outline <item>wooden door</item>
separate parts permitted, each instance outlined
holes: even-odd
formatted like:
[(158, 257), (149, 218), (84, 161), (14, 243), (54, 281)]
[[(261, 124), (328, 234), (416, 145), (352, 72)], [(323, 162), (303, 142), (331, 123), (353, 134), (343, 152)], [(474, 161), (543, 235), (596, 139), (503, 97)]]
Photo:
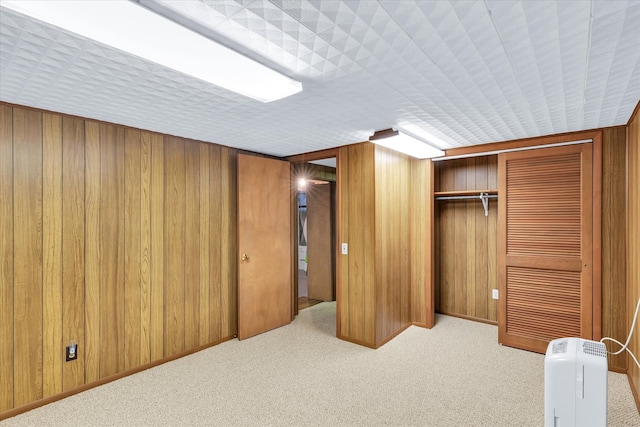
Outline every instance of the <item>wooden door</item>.
[(549, 341), (561, 337), (574, 337), (593, 338), (594, 303), (599, 308), (598, 296), (593, 292), (593, 218), (592, 143), (499, 154), (499, 245), (498, 250), (499, 320), (499, 343), (538, 352), (545, 352)]
[(334, 277), (332, 265), (333, 256), (331, 219), (332, 215), (331, 208), (331, 186), (329, 182), (323, 183), (309, 183), (307, 189), (307, 253), (308, 265), (307, 274), (309, 299), (328, 301), (333, 301)]
[(290, 163), (278, 160), (239, 154), (238, 162), (238, 339), (244, 339), (287, 324), (292, 320), (292, 260)]

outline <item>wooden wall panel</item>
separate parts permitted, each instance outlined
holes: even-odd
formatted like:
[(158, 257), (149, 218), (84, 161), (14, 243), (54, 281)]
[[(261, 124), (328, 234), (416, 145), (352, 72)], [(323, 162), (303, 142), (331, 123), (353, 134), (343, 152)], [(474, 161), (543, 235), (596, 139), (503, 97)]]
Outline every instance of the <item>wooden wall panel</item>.
[(339, 241), (348, 244), (348, 255), (342, 255), (341, 264), (342, 276), (338, 299), (340, 300), (340, 326), (338, 337), (375, 347), (376, 337), (376, 319), (374, 253), (374, 174), (375, 164), (373, 144), (366, 143), (353, 145), (342, 148), (340, 152), (341, 172), (340, 182), (341, 216), (342, 220)]
[[(602, 160), (603, 177), (602, 190), (602, 270), (602, 335), (624, 342), (628, 332), (625, 311), (619, 308), (625, 305), (626, 291), (626, 207), (626, 166), (626, 128), (622, 127), (603, 129)], [(621, 369), (626, 369), (626, 354), (614, 356), (609, 356), (609, 366)], [(617, 349), (617, 345), (607, 344), (610, 350)]]
[[(492, 289), (497, 289), (497, 203), (495, 199), (489, 199), (489, 215), (485, 216), (482, 204), (479, 200), (465, 201), (437, 201), (435, 209), (435, 275), (436, 310), (442, 313), (483, 320), (492, 323), (497, 322), (497, 303), (491, 296)], [(436, 191), (497, 190), (497, 156), (481, 157), (435, 162), (435, 173)]]
[(210, 261), (210, 247), (211, 243), (210, 236), (210, 202), (211, 198), (210, 183), (210, 144), (204, 143), (198, 144), (199, 153), (198, 153), (200, 165), (198, 173), (199, 187), (199, 199), (198, 197), (200, 234), (199, 245), (199, 283), (198, 296), (199, 300), (198, 333), (198, 345), (203, 345), (209, 342), (210, 336), (211, 316), (210, 305), (211, 301), (210, 294), (211, 294), (210, 265), (215, 264)]
[[(630, 122), (628, 127), (627, 156), (627, 272), (627, 324), (629, 328), (633, 321), (633, 317), (638, 299), (640, 299), (640, 180), (640, 114), (637, 106), (635, 116)], [(636, 404), (640, 408), (640, 368), (629, 358), (627, 362), (629, 368), (628, 375), (636, 400)], [(629, 348), (636, 356), (640, 355), (640, 333), (636, 330), (629, 344)]]
[(42, 113), (29, 110), (13, 110), (13, 191), (14, 203), (13, 207), (14, 241), (14, 372), (14, 405), (18, 406), (42, 398), (42, 325), (43, 321), (42, 296)]
[(96, 237), (100, 240), (100, 375), (104, 377), (124, 371), (125, 335), (124, 318), (125, 280), (124, 241), (124, 128), (100, 123), (100, 235)]
[(124, 349), (125, 369), (132, 369), (140, 364), (141, 308), (141, 261), (140, 257), (141, 251), (140, 231), (141, 217), (141, 132), (133, 129), (125, 129), (124, 182), (124, 225), (125, 229), (124, 233), (125, 243), (124, 247), (125, 277), (124, 289), (125, 295), (124, 320)]
[[(84, 331), (85, 319), (84, 307), (85, 293), (85, 199), (84, 189), (85, 183), (85, 152), (84, 148), (85, 138), (84, 120), (65, 116), (62, 120), (62, 165), (62, 192), (63, 220), (62, 259), (63, 271), (62, 278), (63, 282), (62, 295), (63, 306), (62, 319), (62, 342), (64, 348), (73, 341), (77, 344), (77, 360), (71, 363), (63, 363), (63, 390), (68, 390), (85, 383)], [(59, 344), (52, 348), (60, 348)]]
[(172, 137), (165, 137), (164, 143), (165, 149), (165, 183), (164, 204), (165, 220), (164, 225), (165, 241), (170, 244), (164, 244), (164, 305), (165, 309), (164, 326), (164, 357), (173, 355), (183, 351), (185, 342), (185, 251), (186, 243), (185, 234), (186, 230), (185, 207), (186, 202), (185, 187), (186, 176), (185, 169), (185, 143), (183, 139)]
[(433, 228), (434, 204), (432, 195), (434, 182), (433, 175), (433, 163), (429, 160), (411, 159), (410, 196), (410, 240), (411, 296), (411, 319), (414, 324), (430, 328), (434, 326), (435, 319), (434, 315), (435, 309), (432, 304), (434, 300), (433, 271), (432, 256), (434, 244)]
[[(0, 418), (3, 413), (46, 397), (53, 398), (61, 393), (205, 345), (214, 344), (236, 335), (236, 150), (209, 144), (59, 114), (0, 104), (0, 281), (0, 341), (12, 344), (0, 346)], [(65, 362), (64, 351), (73, 339), (78, 345), (78, 360)]]
[(164, 139), (162, 135), (152, 134), (150, 146), (151, 150), (150, 205), (150, 281), (150, 313), (151, 361), (156, 361), (164, 358), (164, 215)]
[[(62, 263), (63, 199), (62, 192), (63, 174), (62, 118), (58, 115), (46, 113), (43, 116), (43, 319), (63, 319), (63, 298), (62, 279), (63, 267)], [(63, 351), (45, 352), (43, 356), (43, 397), (48, 397), (63, 391)], [(62, 348), (63, 338), (62, 324), (58, 322), (44, 322), (43, 327), (43, 348)]]
[(411, 162), (409, 157), (380, 146), (375, 146), (375, 231), (376, 237), (375, 250), (376, 314), (377, 325), (376, 332), (376, 344), (386, 341), (411, 322), (410, 303), (411, 288), (410, 283), (411, 268), (410, 259), (410, 210), (406, 208), (411, 202), (410, 170)]
[(197, 346), (199, 342), (200, 291), (200, 170), (200, 154), (199, 143), (188, 141), (185, 145), (185, 250), (184, 293), (185, 302), (184, 333), (184, 348), (192, 348)]
[(0, 343), (11, 343), (11, 345), (0, 345), (0, 413), (8, 410), (14, 407), (14, 317), (14, 273), (13, 202), (13, 108), (0, 104), (0, 201), (0, 248), (0, 283), (4, 284), (0, 288)]
[(151, 146), (152, 134), (148, 132), (142, 132), (140, 140), (140, 251), (139, 255), (140, 263), (139, 267), (140, 277), (140, 309), (140, 324), (139, 349), (140, 355), (139, 364), (145, 364), (151, 362), (151, 270), (150, 268), (151, 244)]
[(100, 124), (96, 122), (86, 121), (85, 126), (85, 260), (85, 339), (84, 343), (85, 371), (85, 383), (91, 383), (100, 379), (100, 345), (101, 317), (100, 304), (101, 290), (100, 283), (101, 243), (97, 236), (101, 235), (100, 215), (101, 195), (101, 173)]
[[(209, 296), (209, 324), (208, 328), (210, 341), (217, 341), (223, 336), (222, 325), (223, 314), (222, 305), (222, 284), (227, 282), (222, 280), (222, 257), (224, 250), (222, 221), (223, 213), (223, 206), (228, 206), (222, 203), (223, 193), (221, 147), (212, 145), (209, 149), (209, 209), (210, 213), (209, 220), (209, 257), (210, 261), (208, 270), (210, 287)], [(231, 263), (231, 258), (226, 261)], [(226, 227), (229, 222), (225, 222)]]

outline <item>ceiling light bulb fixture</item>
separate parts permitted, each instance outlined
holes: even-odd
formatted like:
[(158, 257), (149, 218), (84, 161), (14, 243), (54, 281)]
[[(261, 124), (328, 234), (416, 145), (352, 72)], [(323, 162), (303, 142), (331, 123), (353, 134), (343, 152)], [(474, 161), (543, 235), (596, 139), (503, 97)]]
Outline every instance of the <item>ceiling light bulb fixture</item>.
[(435, 157), (444, 156), (444, 152), (428, 144), (405, 133), (391, 129), (375, 132), (373, 136), (369, 138), (370, 142), (395, 150), (419, 159), (431, 158)]
[(169, 68), (265, 103), (288, 97), (302, 90), (302, 84), (214, 41), (186, 28), (128, 0), (95, 1), (51, 0), (2, 0), (0, 7), (12, 10)]

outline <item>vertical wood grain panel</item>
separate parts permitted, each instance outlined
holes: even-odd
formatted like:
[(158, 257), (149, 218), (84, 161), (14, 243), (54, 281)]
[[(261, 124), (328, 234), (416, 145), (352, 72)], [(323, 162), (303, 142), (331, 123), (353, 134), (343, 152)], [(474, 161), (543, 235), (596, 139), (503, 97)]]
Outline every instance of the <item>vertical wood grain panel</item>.
[[(455, 223), (455, 202), (444, 201), (446, 202), (438, 202), (439, 210), (439, 248), (436, 253), (438, 254), (439, 282), (437, 285), (439, 289), (439, 311), (443, 313), (455, 313), (455, 293), (456, 269), (458, 265), (456, 261), (455, 244)], [(454, 179), (454, 175), (451, 171), (452, 168), (445, 168), (439, 167), (441, 191), (454, 187), (455, 183)], [(438, 163), (441, 167), (444, 163)]]
[(199, 205), (200, 193), (200, 164), (199, 160), (200, 152), (199, 143), (187, 140), (185, 144), (185, 274), (184, 293), (185, 297), (184, 340), (184, 348), (192, 348), (198, 346), (199, 338), (200, 294), (200, 213)]
[[(466, 307), (465, 311), (470, 316), (477, 317), (476, 308), (476, 298), (477, 288), (479, 287), (475, 279), (477, 269), (476, 250), (476, 246), (478, 235), (482, 233), (476, 233), (476, 213), (483, 210), (481, 203), (477, 200), (472, 200), (460, 205), (465, 207), (466, 227), (465, 235), (466, 239), (465, 251), (466, 255), (466, 260), (464, 272), (464, 281), (461, 281), (460, 285), (465, 288)], [(467, 159), (467, 170), (465, 176), (466, 183), (465, 188), (472, 188), (476, 186), (476, 157)]]
[(19, 406), (41, 398), (43, 390), (42, 381), (42, 314), (42, 124), (42, 113), (34, 111), (15, 108), (13, 114), (13, 143), (14, 243), (14, 337), (13, 344), (14, 356), (14, 405)]
[(184, 350), (184, 338), (185, 326), (184, 322), (185, 304), (185, 155), (184, 140), (173, 137), (165, 137), (164, 141), (165, 157), (165, 183), (164, 206), (165, 215), (164, 222), (165, 239), (164, 288), (164, 349), (165, 357), (173, 355)]
[(100, 376), (104, 377), (124, 371), (125, 330), (124, 319), (124, 296), (125, 292), (124, 261), (124, 132), (122, 128), (107, 124), (100, 124), (101, 175), (100, 188), (100, 244), (100, 312), (101, 316), (100, 327)]
[(142, 132), (140, 142), (140, 252), (140, 339), (139, 344), (140, 350), (140, 364), (150, 363), (151, 359), (151, 267), (150, 269), (151, 255), (151, 144), (152, 134), (148, 132)]
[(222, 228), (222, 205), (222, 177), (221, 146), (211, 145), (209, 148), (209, 185), (210, 194), (209, 198), (209, 259), (212, 261), (208, 263), (209, 269), (209, 281), (210, 285), (209, 300), (209, 314), (210, 322), (208, 328), (210, 340), (214, 342), (220, 340), (222, 336), (222, 282), (222, 270), (221, 266), (223, 249)]
[[(485, 216), (484, 210), (481, 202), (475, 201), (471, 208), (476, 226), (474, 230), (472, 250), (469, 253), (469, 257), (473, 258), (473, 262), (474, 268), (467, 270), (468, 283), (474, 291), (470, 293), (468, 303), (472, 303), (475, 311), (472, 316), (483, 319), (488, 319), (488, 307), (491, 296), (491, 291), (489, 287), (488, 272), (488, 258), (487, 254), (488, 250), (488, 216)], [(468, 183), (476, 188), (489, 189), (488, 178), (487, 157), (480, 157), (475, 159), (476, 163), (475, 173), (473, 177), (469, 176)], [(497, 206), (489, 206), (490, 211), (494, 210)], [(471, 184), (469, 180), (474, 180)], [(471, 294), (473, 294), (473, 299), (472, 301)]]
[(125, 301), (124, 320), (125, 330), (124, 334), (125, 340), (125, 369), (130, 369), (140, 365), (141, 315), (141, 294), (140, 290), (141, 274), (141, 246), (140, 242), (141, 202), (141, 136), (140, 131), (127, 128), (125, 132), (124, 181), (125, 245)]
[(222, 337), (233, 336), (237, 335), (237, 261), (238, 257), (237, 246), (237, 150), (221, 146), (221, 221), (221, 321)]
[(151, 165), (150, 198), (150, 230), (151, 234), (150, 249), (150, 308), (151, 316), (150, 320), (151, 362), (164, 358), (164, 214), (164, 137), (159, 134), (151, 134)]
[[(0, 343), (14, 343), (14, 271), (13, 194), (13, 108), (0, 104), (0, 201), (0, 236), (0, 283), (4, 284), (0, 288)], [(0, 346), (0, 413), (13, 408), (14, 386), (14, 346), (9, 344)]]
[(376, 343), (376, 308), (375, 255), (375, 151), (375, 144), (365, 143), (363, 147), (362, 159), (363, 191), (363, 253), (364, 280), (363, 284), (364, 324), (364, 341), (368, 343)]
[[(63, 206), (63, 238), (62, 242), (63, 270), (63, 343), (66, 347), (73, 339), (77, 344), (77, 361), (63, 364), (63, 389), (67, 390), (84, 384), (85, 380), (84, 334), (85, 312), (85, 197), (84, 191), (85, 177), (85, 160), (84, 143), (85, 137), (84, 120), (65, 116), (62, 123), (63, 137), (63, 165), (62, 184)], [(63, 349), (57, 348), (52, 351), (60, 351)]]
[(376, 286), (375, 295), (377, 308), (376, 317), (376, 345), (387, 340), (410, 322), (410, 279), (411, 269), (409, 261), (409, 241), (411, 237), (409, 233), (409, 194), (411, 190), (409, 168), (410, 161), (408, 157), (379, 146), (375, 146), (375, 276)]
[[(625, 274), (626, 270), (626, 197), (625, 193), (626, 163), (626, 131), (625, 127), (603, 129), (603, 145), (602, 166), (603, 172), (602, 195), (602, 258), (602, 335), (624, 342), (628, 333), (625, 312), (619, 308), (625, 306), (626, 280)], [(626, 369), (626, 354), (614, 356), (609, 356), (609, 366)], [(609, 350), (617, 350), (617, 346), (608, 344)]]
[[(630, 121), (628, 129), (627, 154), (627, 261), (627, 326), (631, 325), (637, 302), (640, 297), (640, 252), (640, 114), (637, 107), (635, 117)], [(635, 391), (636, 405), (640, 406), (638, 399), (638, 393), (640, 393), (640, 370), (630, 358), (627, 362), (629, 367), (628, 374), (630, 383)], [(636, 355), (640, 354), (640, 334), (636, 332), (629, 343), (629, 349)]]
[[(339, 153), (338, 160), (338, 168), (339, 203), (338, 214), (340, 218), (339, 225), (339, 245), (349, 242), (349, 208), (350, 193), (349, 189), (351, 172), (348, 147), (341, 147)], [(337, 335), (342, 338), (350, 336), (349, 330), (350, 326), (349, 311), (349, 257), (340, 251), (338, 266), (338, 271), (339, 279), (337, 285)]]
[[(453, 289), (454, 293), (453, 307), (455, 313), (466, 313), (467, 307), (467, 272), (466, 265), (469, 262), (466, 249), (469, 242), (474, 237), (467, 234), (467, 226), (469, 219), (466, 201), (450, 201), (453, 211), (454, 231), (453, 235), (455, 264)], [(456, 168), (454, 176), (456, 189), (467, 189), (467, 176), (466, 178), (467, 159), (462, 159), (461, 163), (462, 167)]]
[[(498, 318), (498, 300), (491, 299), (491, 289), (498, 289), (498, 271), (497, 269), (498, 263), (498, 204), (495, 200), (489, 202), (489, 214), (487, 222), (487, 247), (486, 251), (487, 255), (487, 287), (489, 290), (487, 301), (488, 301), (487, 314), (486, 319), (497, 322)], [(493, 171), (490, 167), (489, 172)]]
[(43, 320), (43, 398), (62, 392), (63, 388), (63, 336), (62, 325), (59, 320), (63, 318), (62, 265), (63, 196), (62, 187), (63, 150), (62, 145), (62, 118), (58, 115), (46, 113), (43, 116)]
[(100, 225), (101, 205), (101, 196), (100, 185), (101, 181), (100, 138), (100, 124), (93, 121), (85, 121), (85, 243), (85, 339), (84, 343), (85, 371), (85, 377), (87, 384), (96, 381), (100, 378), (100, 324), (101, 320), (100, 303), (101, 290), (100, 285), (100, 270), (101, 266), (100, 243), (101, 229)]
[(352, 197), (348, 200), (351, 221), (350, 226), (348, 259), (349, 263), (349, 307), (348, 311), (349, 321), (349, 337), (366, 342), (364, 327), (365, 319), (364, 309), (365, 297), (364, 292), (365, 270), (365, 225), (364, 194), (363, 151), (361, 146), (350, 146), (349, 151), (349, 167), (352, 171), (350, 178), (351, 189), (350, 193)]
[(428, 227), (431, 219), (427, 217), (428, 205), (431, 196), (429, 195), (430, 182), (428, 173), (430, 164), (430, 160), (411, 159), (411, 170), (410, 187), (411, 198), (409, 202), (410, 214), (410, 247), (411, 289), (411, 319), (413, 323), (426, 326), (426, 309), (428, 264), (431, 260), (427, 256), (427, 246), (432, 242), (428, 232)]
[(203, 345), (209, 342), (210, 338), (210, 326), (212, 314), (210, 308), (211, 283), (210, 270), (211, 265), (216, 264), (216, 261), (210, 257), (211, 232), (210, 231), (210, 201), (211, 197), (210, 186), (210, 144), (206, 143), (198, 144), (199, 153), (198, 153), (200, 165), (198, 172), (199, 186), (200, 190), (198, 199), (200, 232), (199, 247), (199, 290), (198, 345)]

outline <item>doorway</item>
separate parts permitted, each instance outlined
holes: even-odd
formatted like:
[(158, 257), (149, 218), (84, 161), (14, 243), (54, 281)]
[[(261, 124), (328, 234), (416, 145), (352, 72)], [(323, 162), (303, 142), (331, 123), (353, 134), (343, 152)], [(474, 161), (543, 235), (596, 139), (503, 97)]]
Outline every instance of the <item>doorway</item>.
[(296, 216), (294, 223), (296, 227), (294, 247), (297, 248), (297, 255), (294, 261), (297, 265), (294, 283), (294, 310), (296, 314), (301, 310), (326, 301), (335, 301), (336, 296), (336, 175), (335, 158), (312, 162), (294, 164), (294, 180), (296, 188), (295, 206)]

